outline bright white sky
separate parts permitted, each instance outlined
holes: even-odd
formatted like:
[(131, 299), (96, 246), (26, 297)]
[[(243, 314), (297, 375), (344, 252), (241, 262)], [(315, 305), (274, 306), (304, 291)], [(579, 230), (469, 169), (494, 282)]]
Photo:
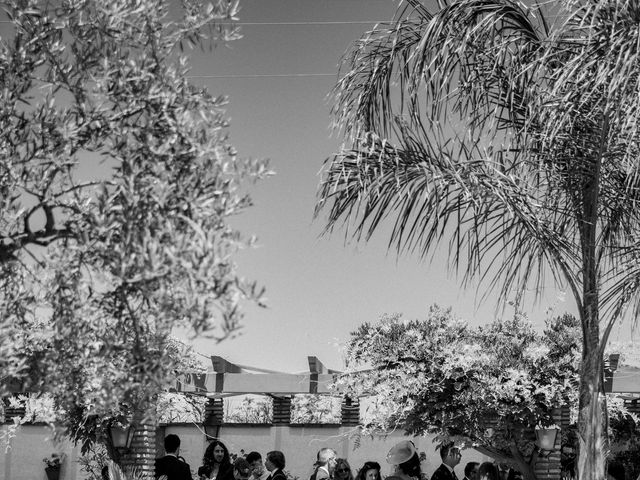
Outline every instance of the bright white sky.
[[(200, 76), (307, 74), (331, 74), (327, 76), (298, 77), (198, 78), (212, 93), (229, 95), (232, 141), (242, 156), (269, 158), (276, 175), (256, 186), (253, 195), (256, 206), (238, 218), (237, 224), (247, 233), (255, 233), (259, 239), (259, 249), (241, 253), (239, 264), (242, 274), (266, 286), (270, 307), (266, 309), (248, 308), (241, 336), (216, 345), (210, 341), (195, 341), (196, 350), (207, 355), (216, 354), (238, 364), (292, 372), (308, 370), (307, 355), (316, 355), (330, 368), (340, 369), (343, 365), (341, 349), (352, 331), (361, 323), (376, 321), (381, 314), (399, 312), (410, 318), (422, 318), (432, 303), (453, 307), (457, 314), (475, 325), (494, 318), (495, 305), (492, 299), (477, 308), (474, 289), (463, 290), (453, 275), (448, 276), (445, 269), (446, 250), (431, 263), (409, 256), (398, 259), (393, 252), (387, 253), (385, 236), (381, 233), (369, 243), (345, 243), (344, 232), (338, 232), (329, 237), (320, 237), (323, 223), (312, 219), (320, 170), (325, 159), (338, 149), (339, 138), (330, 138), (328, 93), (336, 82), (337, 64), (345, 49), (373, 24), (354, 23), (313, 25), (247, 25), (243, 27), (244, 38), (226, 47), (193, 56), (193, 74)], [(264, 23), (295, 22), (347, 22), (384, 21), (392, 18), (398, 2), (390, 0), (241, 0), (240, 21)], [(546, 308), (552, 306), (556, 313), (575, 310), (572, 298), (552, 289), (539, 307), (531, 309), (530, 318), (538, 324), (543, 324)]]

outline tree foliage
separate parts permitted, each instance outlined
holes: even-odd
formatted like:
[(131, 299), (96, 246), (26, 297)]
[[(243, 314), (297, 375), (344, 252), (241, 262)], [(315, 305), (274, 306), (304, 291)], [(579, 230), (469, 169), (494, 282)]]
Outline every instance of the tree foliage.
[(251, 424), (270, 423), (273, 421), (273, 399), (269, 397), (251, 396), (244, 396), (239, 403), (232, 403), (231, 399), (226, 400), (224, 406), (224, 422), (235, 423), (247, 423)]
[(313, 394), (297, 394), (292, 397), (291, 412), (291, 424), (339, 424), (341, 421), (341, 412), (342, 398), (333, 396)]
[(4, 2), (10, 30), (0, 41), (0, 313), (3, 331), (0, 340), (2, 376), (26, 380), (28, 388), (52, 393), (59, 408), (66, 412), (65, 423), (71, 436), (91, 442), (100, 436), (110, 414), (130, 414), (143, 408), (183, 366), (184, 351), (169, 339), (176, 327), (192, 335), (207, 334), (219, 342), (238, 327), (242, 300), (261, 301), (261, 290), (238, 275), (232, 255), (252, 242), (231, 226), (228, 219), (252, 205), (244, 183), (267, 175), (265, 162), (241, 159), (229, 140), (224, 97), (217, 97), (188, 80), (188, 58), (182, 53), (185, 47), (230, 40), (239, 36), (235, 26), (237, 1), (218, 0), (211, 3), (188, 0), (179, 4), (164, 0), (66, 0), (58, 3), (41, 0), (11, 0)]
[(327, 205), (329, 230), (342, 221), (354, 226), (354, 236), (369, 238), (385, 218), (393, 217), (390, 245), (425, 256), (448, 242), (451, 265), (460, 270), (465, 281), (479, 280), (488, 293), (494, 291), (501, 302), (519, 298), (527, 291), (543, 292), (551, 275), (556, 285), (569, 290), (575, 298), (583, 333), (580, 399), (581, 479), (603, 478), (605, 444), (601, 406), (602, 355), (611, 328), (631, 304), (636, 315), (640, 301), (638, 275), (639, 186), (638, 168), (640, 97), (638, 3), (624, 0), (567, 0), (540, 8), (509, 0), (457, 0), (439, 3), (433, 12), (418, 0), (406, 0), (392, 23), (379, 25), (357, 42), (345, 57), (335, 95), (336, 124), (344, 131), (346, 148), (329, 161), (321, 187), (319, 208)]
[(567, 315), (550, 320), (542, 333), (535, 332), (529, 322), (519, 315), (509, 321), (495, 321), (483, 327), (471, 328), (463, 321), (454, 317), (449, 310), (432, 307), (424, 321), (404, 321), (400, 315), (385, 316), (376, 324), (366, 323), (353, 333), (347, 348), (347, 369), (335, 385), (339, 392), (353, 396), (374, 395), (375, 408), (368, 413), (364, 432), (387, 432), (400, 428), (413, 435), (435, 434), (440, 437), (460, 439), (497, 459), (510, 462), (530, 478), (534, 478), (530, 462), (535, 461), (533, 429), (537, 426), (553, 425), (553, 409), (577, 405), (577, 385), (580, 350), (577, 319)]

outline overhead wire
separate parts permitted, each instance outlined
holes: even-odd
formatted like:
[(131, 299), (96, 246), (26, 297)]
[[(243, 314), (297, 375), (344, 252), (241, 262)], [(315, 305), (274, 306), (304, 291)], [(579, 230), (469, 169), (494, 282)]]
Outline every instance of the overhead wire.
[[(241, 26), (314, 26), (337, 25), (366, 25), (383, 23), (388, 21), (372, 20), (359, 20), (355, 21), (300, 21), (278, 22), (219, 22), (218, 25)], [(313, 73), (295, 73), (273, 74), (266, 73), (248, 74), (232, 74), (210, 75), (187, 75), (186, 77), (192, 79), (230, 79), (253, 78), (301, 78), (324, 77), (336, 77), (336, 73)], [(13, 23), (12, 21), (6, 20), (0, 20), (0, 23)]]
[[(311, 26), (334, 25), (354, 25), (361, 24), (365, 25), (369, 24), (392, 23), (388, 21), (372, 20), (361, 20), (359, 21), (296, 21), (274, 22), (215, 22), (216, 25), (243, 26)], [(15, 22), (8, 20), (0, 20), (0, 23), (5, 23), (10, 24)]]
[(319, 77), (324, 77), (329, 76), (336, 77), (337, 73), (297, 73), (275, 74), (233, 74), (211, 75), (187, 75), (186, 78), (193, 79), (226, 79), (249, 78), (290, 78)]

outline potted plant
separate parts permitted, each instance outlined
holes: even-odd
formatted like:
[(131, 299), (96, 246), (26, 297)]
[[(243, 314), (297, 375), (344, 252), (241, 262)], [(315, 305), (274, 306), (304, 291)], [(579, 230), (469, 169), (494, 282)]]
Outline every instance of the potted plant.
[(50, 457), (44, 458), (43, 461), (46, 464), (45, 471), (48, 480), (59, 480), (61, 467), (65, 457), (65, 453), (52, 453)]

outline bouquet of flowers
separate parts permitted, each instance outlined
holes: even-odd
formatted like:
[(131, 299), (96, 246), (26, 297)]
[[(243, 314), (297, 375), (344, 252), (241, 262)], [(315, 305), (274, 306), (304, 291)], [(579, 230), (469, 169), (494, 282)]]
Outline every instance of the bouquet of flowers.
[(62, 462), (64, 461), (65, 455), (64, 453), (59, 454), (57, 453), (52, 453), (50, 457), (47, 457), (43, 459), (44, 464), (45, 463), (47, 468), (60, 469)]

